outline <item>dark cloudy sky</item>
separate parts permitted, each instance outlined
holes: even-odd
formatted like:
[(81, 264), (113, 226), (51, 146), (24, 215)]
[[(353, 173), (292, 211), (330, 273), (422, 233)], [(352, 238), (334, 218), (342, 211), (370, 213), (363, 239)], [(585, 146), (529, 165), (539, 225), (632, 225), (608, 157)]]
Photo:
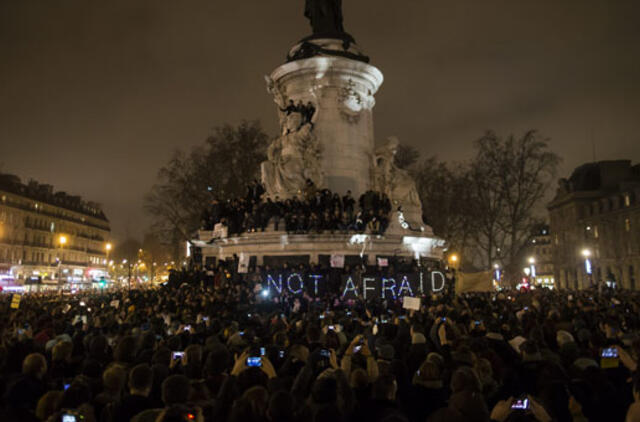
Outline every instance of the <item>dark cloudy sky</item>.
[[(148, 222), (142, 210), (142, 198), (154, 181), (156, 172), (175, 148), (187, 148), (202, 142), (213, 126), (258, 118), (272, 135), (277, 129), (273, 102), (265, 90), (263, 76), (281, 64), (290, 46), (311, 31), (303, 13), (304, 0), (0, 0), (0, 170), (39, 180), (103, 203), (115, 235), (140, 234)], [(344, 0), (345, 26), (385, 75), (374, 113), (377, 139), (397, 134), (401, 141), (415, 146), (425, 155), (435, 154), (446, 160), (469, 158), (471, 142), (489, 128), (504, 133), (536, 128), (552, 139), (552, 148), (564, 158), (562, 173), (591, 158), (593, 141), (598, 159), (628, 158), (638, 161), (640, 151), (640, 0), (401, 0)]]

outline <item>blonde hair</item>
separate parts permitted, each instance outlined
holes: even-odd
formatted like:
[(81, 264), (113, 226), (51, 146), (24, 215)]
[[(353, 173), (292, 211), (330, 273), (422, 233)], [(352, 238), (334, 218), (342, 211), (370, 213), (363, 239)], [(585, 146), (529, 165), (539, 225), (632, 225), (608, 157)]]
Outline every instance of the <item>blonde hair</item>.
[(47, 363), (45, 358), (42, 354), (38, 353), (32, 353), (27, 355), (23, 361), (22, 367), (22, 371), (24, 375), (38, 376), (47, 371)]
[(53, 348), (52, 353), (52, 361), (56, 362), (57, 361), (66, 361), (70, 359), (72, 354), (73, 348), (73, 343), (66, 341), (57, 343)]
[(37, 418), (42, 421), (45, 421), (59, 409), (59, 406), (63, 397), (63, 391), (48, 391), (38, 400), (35, 413)]
[(123, 389), (127, 379), (127, 373), (124, 368), (119, 365), (112, 365), (104, 371), (102, 377), (103, 383), (105, 390), (115, 393), (119, 393)]

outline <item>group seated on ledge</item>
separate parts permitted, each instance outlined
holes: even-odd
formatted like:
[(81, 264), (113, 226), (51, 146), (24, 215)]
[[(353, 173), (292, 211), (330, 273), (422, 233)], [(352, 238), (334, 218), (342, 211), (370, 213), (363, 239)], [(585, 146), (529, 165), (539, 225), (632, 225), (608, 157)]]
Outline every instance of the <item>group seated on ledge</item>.
[(264, 199), (264, 188), (257, 180), (247, 188), (247, 195), (243, 198), (229, 199), (225, 201), (215, 198), (203, 213), (202, 226), (204, 230), (213, 230), (216, 224), (220, 223), (227, 228), (229, 236), (249, 232), (264, 231), (271, 222), (275, 231), (284, 228), (288, 234), (351, 232), (362, 233), (366, 231), (378, 235), (384, 234), (389, 224), (389, 214), (392, 208), (390, 200), (384, 193), (368, 191), (361, 195), (357, 203), (349, 190), (343, 197), (326, 189), (317, 189), (309, 179), (301, 195), (283, 200), (278, 197)]

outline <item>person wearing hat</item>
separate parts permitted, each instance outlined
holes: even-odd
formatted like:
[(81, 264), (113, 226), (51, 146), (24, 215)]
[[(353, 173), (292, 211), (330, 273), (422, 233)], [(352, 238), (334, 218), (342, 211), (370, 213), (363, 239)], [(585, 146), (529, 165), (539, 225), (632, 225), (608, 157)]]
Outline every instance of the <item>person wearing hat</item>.
[(408, 390), (407, 411), (410, 420), (423, 420), (425, 415), (429, 415), (438, 409), (446, 406), (446, 402), (448, 395), (444, 387), (442, 368), (436, 363), (436, 359), (430, 361), (427, 357), (423, 362), (413, 376), (411, 385)]
[(410, 327), (411, 343), (409, 347), (407, 355), (407, 366), (410, 372), (415, 372), (427, 356), (428, 350), (425, 336), (419, 331), (422, 328), (415, 324)]
[(388, 374), (392, 373), (391, 365), (394, 358), (395, 352), (393, 346), (389, 344), (383, 344), (378, 346), (376, 350), (377, 354), (377, 362), (379, 370), (379, 374)]
[(456, 411), (462, 415), (466, 421), (475, 422), (473, 421), (483, 422), (489, 420), (489, 413), (481, 390), (482, 386), (479, 378), (474, 369), (466, 366), (462, 366), (453, 373), (450, 384), (451, 392), (449, 399), (449, 408)]

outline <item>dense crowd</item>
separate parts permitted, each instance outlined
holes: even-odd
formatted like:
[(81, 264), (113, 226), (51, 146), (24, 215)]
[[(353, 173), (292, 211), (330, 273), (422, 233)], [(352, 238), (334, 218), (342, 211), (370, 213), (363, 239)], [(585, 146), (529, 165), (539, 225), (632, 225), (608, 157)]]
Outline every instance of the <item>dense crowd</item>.
[(368, 191), (361, 195), (357, 202), (349, 190), (343, 197), (326, 189), (317, 189), (311, 181), (307, 181), (304, 191), (298, 196), (283, 200), (278, 197), (264, 199), (264, 189), (257, 180), (249, 186), (245, 197), (225, 200), (213, 199), (202, 216), (202, 227), (207, 230), (213, 230), (216, 224), (220, 223), (227, 228), (229, 235), (265, 230), (269, 224), (273, 224), (274, 231), (284, 229), (289, 233), (357, 232), (361, 233), (366, 231), (375, 234), (384, 234), (389, 224), (389, 214), (392, 208), (389, 198), (383, 193)]
[(640, 349), (640, 295), (626, 291), (536, 291), (424, 296), (419, 311), (405, 311), (399, 301), (342, 301), (336, 291), (319, 298), (297, 296), (263, 297), (259, 278), (244, 277), (223, 269), (216, 283), (191, 273), (190, 277), (175, 275), (166, 285), (156, 289), (56, 295), (24, 295), (18, 310), (10, 309), (11, 295), (0, 297), (0, 384), (2, 421), (218, 421), (222, 422), (313, 421), (607, 421), (640, 420), (640, 385), (636, 373)]

